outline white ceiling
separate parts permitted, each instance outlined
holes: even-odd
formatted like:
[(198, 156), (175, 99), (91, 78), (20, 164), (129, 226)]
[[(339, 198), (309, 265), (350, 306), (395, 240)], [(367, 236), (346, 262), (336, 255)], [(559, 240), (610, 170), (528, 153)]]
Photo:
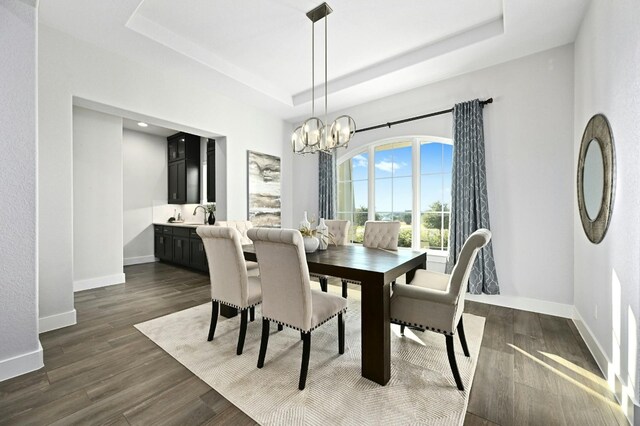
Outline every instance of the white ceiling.
[[(319, 4), (320, 0), (123, 0), (114, 3), (100, 0), (40, 0), (40, 21), (88, 42), (152, 66), (179, 66), (180, 61), (198, 65), (212, 86), (226, 94), (270, 111), (292, 121), (310, 112), (311, 67), (311, 23), (304, 14)], [(328, 18), (328, 72), (329, 110), (337, 110), (464, 73), (572, 42), (575, 38), (588, 0), (402, 0), (330, 0), (334, 12)], [(323, 83), (323, 53), (324, 21), (316, 23), (316, 85)]]
[(149, 134), (163, 137), (167, 137), (177, 133), (179, 131), (147, 123), (147, 127), (142, 127), (138, 125), (138, 121), (127, 118), (123, 118), (123, 128), (135, 131)]

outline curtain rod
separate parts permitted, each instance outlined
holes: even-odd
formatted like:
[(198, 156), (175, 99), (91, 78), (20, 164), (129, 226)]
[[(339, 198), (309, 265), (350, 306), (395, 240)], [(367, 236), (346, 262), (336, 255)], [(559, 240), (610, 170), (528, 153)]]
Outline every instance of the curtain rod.
[[(453, 108), (448, 109), (439, 111), (418, 116), (408, 118), (400, 120), (377, 125), (361, 129), (357, 129), (355, 133), (358, 133), (377, 129), (386, 127), (390, 127), (394, 125), (401, 124), (408, 122), (445, 114), (453, 112)], [(493, 102), (493, 97), (479, 102), (483, 106), (487, 104), (491, 104)]]

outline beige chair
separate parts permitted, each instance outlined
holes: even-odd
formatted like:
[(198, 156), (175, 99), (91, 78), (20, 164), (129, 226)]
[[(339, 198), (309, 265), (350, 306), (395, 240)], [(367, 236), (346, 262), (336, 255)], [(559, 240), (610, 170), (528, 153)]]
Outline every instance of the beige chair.
[(212, 313), (210, 328), (207, 341), (213, 340), (219, 311), (219, 303), (238, 309), (241, 315), (241, 322), (236, 354), (242, 354), (247, 326), (247, 315), (250, 310), (252, 321), (255, 314), (255, 306), (262, 302), (260, 278), (248, 275), (243, 254), (240, 233), (235, 229), (227, 227), (213, 226), (200, 226), (195, 230), (202, 239), (208, 261), (211, 285)]
[(300, 331), (303, 342), (303, 352), (299, 384), (299, 390), (305, 389), (310, 353), (311, 331), (338, 315), (339, 354), (344, 354), (344, 327), (343, 314), (347, 308), (347, 301), (341, 297), (311, 289), (308, 269), (302, 236), (298, 230), (265, 228), (255, 228), (248, 231), (249, 238), (253, 240), (257, 258), (260, 265), (263, 300), (262, 309), (263, 320), (261, 345), (257, 367), (263, 368), (268, 343), (270, 322), (289, 327)]
[[(332, 238), (330, 238), (330, 244), (345, 245), (349, 243), (348, 236), (351, 222), (347, 220), (325, 220), (325, 223)], [(311, 274), (319, 279), (320, 285), (323, 292), (328, 292), (328, 275)], [(347, 285), (348, 281), (343, 279), (342, 282), (342, 295), (345, 299), (347, 296)]]
[(363, 243), (363, 247), (374, 248), (378, 248), (388, 250), (397, 250), (398, 246), (398, 241), (400, 229), (400, 222), (396, 221), (367, 221), (365, 224)]
[(465, 357), (470, 357), (465, 337), (462, 316), (464, 308), (464, 299), (468, 281), (478, 251), (491, 240), (491, 232), (486, 229), (479, 229), (469, 236), (462, 248), (459, 258), (450, 275), (422, 270), (418, 270), (410, 285), (396, 284), (391, 298), (390, 307), (391, 323), (401, 324), (401, 332), (404, 336), (404, 326), (417, 327), (421, 329), (434, 331), (445, 335), (449, 362), (456, 383), (459, 390), (464, 390), (455, 359), (453, 336), (457, 329)]
[[(247, 236), (247, 231), (253, 227), (252, 222), (248, 221), (244, 221), (217, 221), (215, 226), (219, 226), (233, 228), (239, 231), (241, 235), (241, 245), (249, 245), (253, 243)], [(247, 271), (250, 276), (255, 276), (259, 275), (258, 263), (251, 261), (246, 261)]]
[[(400, 227), (400, 222), (396, 221), (366, 221), (363, 240), (363, 247), (376, 248), (387, 250), (397, 250)], [(356, 281), (346, 280), (342, 280), (342, 294), (345, 299), (347, 296), (347, 283), (351, 282), (359, 285), (360, 283)]]

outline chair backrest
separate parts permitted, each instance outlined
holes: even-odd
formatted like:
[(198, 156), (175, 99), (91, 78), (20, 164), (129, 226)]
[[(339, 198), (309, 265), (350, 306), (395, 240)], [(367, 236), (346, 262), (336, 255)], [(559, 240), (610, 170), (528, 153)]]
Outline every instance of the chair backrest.
[(248, 245), (253, 243), (247, 236), (247, 231), (253, 227), (252, 222), (248, 221), (244, 221), (217, 221), (215, 225), (218, 226), (233, 228), (239, 231), (241, 235), (241, 245)]
[(467, 283), (479, 250), (488, 244), (491, 239), (492, 233), (487, 229), (481, 228), (472, 233), (465, 242), (459, 254), (458, 259), (451, 273), (449, 288), (449, 293), (453, 295), (460, 301), (459, 297), (463, 297), (466, 291)]
[(211, 285), (211, 294), (213, 299), (237, 306), (244, 306), (248, 303), (247, 284), (247, 272), (241, 244), (241, 235), (235, 228), (216, 226), (200, 226), (195, 230), (202, 239), (208, 261)]
[(385, 249), (390, 250), (397, 250), (400, 227), (400, 222), (396, 221), (366, 221), (365, 226), (363, 244), (364, 247)]
[(260, 270), (262, 293), (262, 312), (263, 316), (306, 331), (311, 327), (312, 305), (309, 274), (302, 236), (298, 230), (290, 229), (254, 228), (248, 231), (248, 236), (253, 241)]
[(333, 240), (330, 240), (330, 242), (335, 242), (336, 245), (344, 245), (348, 243), (348, 234), (351, 222), (347, 220), (325, 220), (325, 224), (327, 225), (329, 233), (333, 236)]

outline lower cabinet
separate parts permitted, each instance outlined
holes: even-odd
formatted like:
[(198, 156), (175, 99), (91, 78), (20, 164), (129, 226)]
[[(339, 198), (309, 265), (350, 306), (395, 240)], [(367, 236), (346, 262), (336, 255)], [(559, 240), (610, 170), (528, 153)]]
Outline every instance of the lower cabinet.
[(170, 226), (154, 225), (154, 252), (156, 257), (163, 261), (189, 267), (203, 271), (208, 271), (208, 264), (202, 240), (197, 234), (193, 228)]

